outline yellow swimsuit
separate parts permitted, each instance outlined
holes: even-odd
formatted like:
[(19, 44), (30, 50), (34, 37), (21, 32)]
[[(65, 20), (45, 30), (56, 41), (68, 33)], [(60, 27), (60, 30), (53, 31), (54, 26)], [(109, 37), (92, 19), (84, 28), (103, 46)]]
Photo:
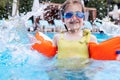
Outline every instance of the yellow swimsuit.
[(58, 43), (58, 53), (57, 58), (60, 59), (75, 58), (81, 58), (88, 59), (89, 58), (88, 49), (88, 43), (90, 39), (90, 31), (86, 30), (83, 31), (83, 35), (84, 35), (82, 39), (77, 41), (75, 40), (65, 40), (63, 36), (63, 34), (61, 34), (61, 37)]
[(65, 40), (63, 36), (63, 35), (62, 33), (58, 43), (58, 54), (55, 56), (58, 58), (56, 66), (59, 68), (74, 70), (82, 68), (86, 66), (89, 61), (88, 47), (88, 43), (90, 39), (90, 31), (86, 30), (84, 30), (83, 33), (83, 37), (79, 40), (75, 41), (77, 40)]

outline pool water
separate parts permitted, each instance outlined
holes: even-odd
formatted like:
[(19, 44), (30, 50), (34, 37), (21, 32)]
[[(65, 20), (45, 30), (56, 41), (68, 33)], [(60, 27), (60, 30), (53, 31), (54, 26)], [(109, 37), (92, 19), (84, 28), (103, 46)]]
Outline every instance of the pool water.
[[(119, 77), (120, 71), (120, 67), (119, 69), (120, 62), (118, 61), (103, 61), (91, 60), (89, 64), (85, 67), (78, 70), (69, 70), (64, 68), (62, 69), (57, 69), (55, 66), (56, 58), (49, 59), (45, 57), (36, 51), (32, 50), (31, 49), (31, 44), (29, 40), (28, 33), (23, 30), (18, 29), (17, 32), (15, 32), (17, 39), (14, 39), (10, 41), (4, 40), (1, 38), (5, 36), (2, 36), (0, 39), (1, 40), (0, 44), (5, 44), (0, 46), (0, 80), (120, 80), (120, 75)], [(106, 35), (100, 35), (95, 33), (94, 35), (96, 35), (99, 39), (103, 39), (100, 37), (104, 37), (105, 38), (104, 40), (108, 39), (109, 37), (106, 38)], [(57, 34), (55, 33), (44, 33), (47, 35), (52, 39), (54, 34)], [(11, 34), (9, 31), (8, 34)], [(17, 33), (21, 33), (22, 34), (17, 34)], [(3, 49), (2, 51), (1, 49), (2, 47)], [(12, 35), (14, 33), (13, 31)], [(32, 34), (34, 34), (33, 32)], [(3, 40), (3, 43), (2, 42)]]
[(109, 39), (113, 37), (111, 36), (106, 35), (108, 34), (100, 33), (93, 33), (91, 34), (95, 35), (99, 43)]

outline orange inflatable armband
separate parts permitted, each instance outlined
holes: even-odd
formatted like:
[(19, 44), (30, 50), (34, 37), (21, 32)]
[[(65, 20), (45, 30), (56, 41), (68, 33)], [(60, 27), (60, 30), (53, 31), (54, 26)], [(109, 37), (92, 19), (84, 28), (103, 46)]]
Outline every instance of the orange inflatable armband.
[(41, 32), (37, 32), (35, 36), (38, 41), (40, 41), (40, 43), (36, 43), (32, 45), (32, 47), (34, 50), (38, 50), (37, 51), (45, 56), (49, 57), (53, 57), (56, 53), (56, 49), (57, 50), (55, 46), (53, 46), (52, 41), (51, 39), (42, 33)]
[(98, 44), (91, 42), (89, 43), (89, 47), (90, 57), (97, 60), (116, 60), (117, 55), (116, 52), (118, 50), (120, 50), (120, 37), (115, 37), (110, 39), (105, 41)]

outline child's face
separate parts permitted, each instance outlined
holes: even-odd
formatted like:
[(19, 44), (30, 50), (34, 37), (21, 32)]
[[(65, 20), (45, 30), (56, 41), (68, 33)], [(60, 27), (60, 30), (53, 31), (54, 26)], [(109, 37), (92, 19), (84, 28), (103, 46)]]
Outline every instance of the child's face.
[[(82, 13), (82, 6), (79, 4), (71, 4), (67, 6), (65, 12), (65, 14), (70, 12), (71, 14), (71, 12), (75, 14), (73, 16), (68, 18), (64, 18), (64, 22), (66, 25), (68, 29), (69, 31), (69, 29), (72, 30), (80, 28), (82, 25), (83, 27), (83, 18), (81, 18), (76, 16), (76, 12), (78, 12), (78, 15), (81, 11)], [(69, 15), (71, 15), (70, 13)]]

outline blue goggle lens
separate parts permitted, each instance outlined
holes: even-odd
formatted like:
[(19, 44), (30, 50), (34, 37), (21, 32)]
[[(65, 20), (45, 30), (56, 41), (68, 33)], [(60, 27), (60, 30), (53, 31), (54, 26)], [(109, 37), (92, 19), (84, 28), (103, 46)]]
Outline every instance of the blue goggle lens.
[(76, 17), (80, 18), (84, 18), (84, 13), (77, 11), (79, 12), (72, 13), (74, 12), (68, 12), (64, 14), (64, 18), (72, 18), (72, 17), (75, 13)]
[(76, 16), (79, 18), (84, 18), (84, 13), (80, 12), (76, 12)]
[(73, 15), (73, 13), (71, 12), (67, 13), (64, 15), (64, 18), (71, 18)]

